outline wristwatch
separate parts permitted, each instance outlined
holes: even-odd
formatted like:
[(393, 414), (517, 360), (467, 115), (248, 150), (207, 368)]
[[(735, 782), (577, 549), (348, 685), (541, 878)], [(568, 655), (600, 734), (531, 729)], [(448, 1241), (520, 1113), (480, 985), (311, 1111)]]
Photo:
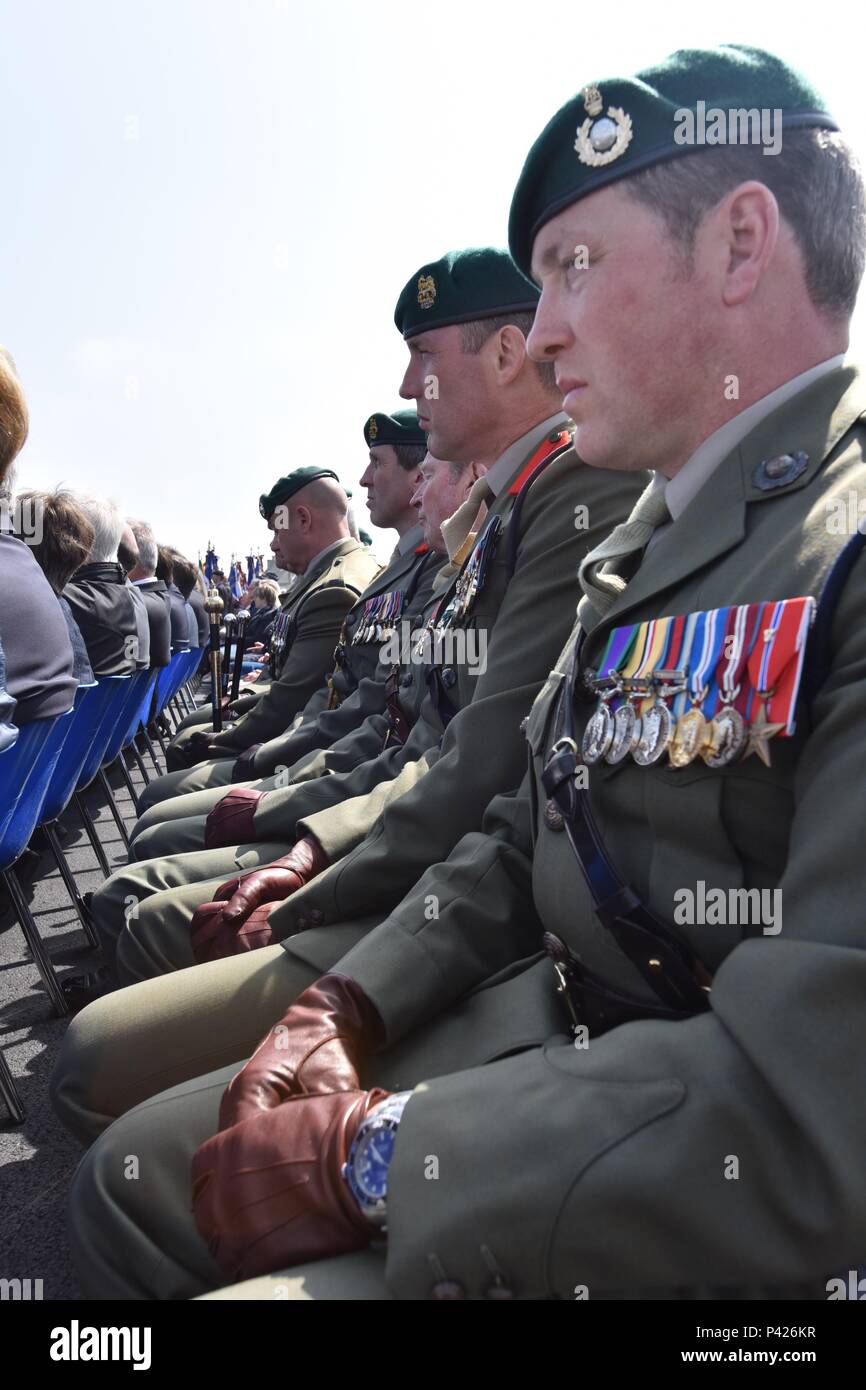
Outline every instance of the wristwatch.
[(399, 1123), (404, 1109), (411, 1096), (411, 1091), (393, 1094), (373, 1110), (362, 1122), (350, 1148), (343, 1175), (363, 1215), (374, 1225), (384, 1232), (386, 1228), (386, 1201), (388, 1173)]

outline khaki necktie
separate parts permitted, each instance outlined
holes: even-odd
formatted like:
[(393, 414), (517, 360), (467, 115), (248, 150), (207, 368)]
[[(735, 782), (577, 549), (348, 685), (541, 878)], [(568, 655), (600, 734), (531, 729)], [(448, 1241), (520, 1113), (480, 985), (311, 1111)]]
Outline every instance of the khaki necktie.
[[(599, 615), (604, 616), (625, 588), (628, 580), (618, 572), (609, 572), (604, 569), (611, 562), (620, 562), (628, 556), (639, 557), (658, 527), (672, 518), (665, 501), (666, 479), (658, 473), (638, 500), (628, 519), (616, 527), (608, 537), (585, 556), (579, 570), (579, 579), (585, 595), (578, 610), (586, 603), (590, 603)], [(618, 569), (628, 570), (629, 566), (616, 565)]]
[(471, 551), (486, 512), (486, 505), (494, 496), (484, 475), (476, 480), (465, 500), (453, 515), (442, 523), (441, 529), (449, 557), (449, 564), (439, 571), (433, 589), (438, 589), (458, 571)]

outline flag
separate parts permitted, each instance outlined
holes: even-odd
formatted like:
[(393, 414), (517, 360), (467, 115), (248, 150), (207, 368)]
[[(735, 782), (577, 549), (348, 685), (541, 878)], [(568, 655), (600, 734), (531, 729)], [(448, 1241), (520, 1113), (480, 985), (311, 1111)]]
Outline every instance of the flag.
[(246, 556), (247, 562), (247, 585), (252, 584), (256, 576), (254, 567), (255, 563), (255, 557), (251, 555)]
[(234, 599), (237, 600), (242, 596), (244, 586), (240, 572), (240, 566), (238, 562), (233, 562), (231, 566), (229, 584), (230, 590)]
[(206, 557), (204, 573), (205, 579), (208, 584), (211, 584), (214, 570), (218, 568), (219, 564), (219, 558), (209, 542), (206, 553)]

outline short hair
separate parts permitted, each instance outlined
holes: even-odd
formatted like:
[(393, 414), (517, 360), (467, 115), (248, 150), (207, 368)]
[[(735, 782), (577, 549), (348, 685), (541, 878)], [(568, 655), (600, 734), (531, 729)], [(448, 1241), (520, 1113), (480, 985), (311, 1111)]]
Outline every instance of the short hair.
[(76, 493), (68, 493), (71, 498), (87, 517), (94, 529), (95, 535), (88, 560), (92, 562), (113, 562), (117, 560), (118, 546), (126, 523), (116, 504), (109, 499), (90, 494)]
[(806, 287), (814, 307), (831, 316), (851, 316), (863, 272), (866, 241), (866, 205), (862, 175), (856, 156), (840, 134), (810, 127), (785, 132), (782, 149), (774, 156), (766, 156), (761, 145), (712, 146), (629, 175), (622, 187), (639, 203), (657, 214), (682, 253), (684, 272), (690, 275), (697, 230), (705, 214), (741, 182), (756, 180), (771, 190), (802, 254)]
[(172, 564), (173, 580), (185, 601), (195, 587), (197, 571), (195, 566), (184, 556), (174, 549), (170, 549)]
[(169, 586), (173, 581), (173, 569), (172, 554), (170, 548), (163, 545), (158, 545), (158, 556), (156, 568), (156, 576)]
[(417, 469), (423, 461), (427, 452), (426, 444), (399, 443), (392, 446), (399, 466), (407, 472)]
[[(525, 310), (518, 312), (469, 321), (461, 325), (461, 345), (464, 353), (476, 355), (494, 333), (509, 325), (516, 326), (526, 340), (528, 338), (534, 324), (535, 310)], [(537, 372), (543, 389), (551, 394), (558, 393), (555, 376), (555, 367), (553, 362), (545, 360), (541, 362), (531, 362)]]
[(127, 521), (134, 535), (138, 549), (138, 565), (145, 571), (146, 577), (155, 576), (158, 558), (158, 549), (152, 529), (146, 522), (128, 517)]
[(41, 513), (40, 539), (38, 543), (28, 542), (34, 556), (55, 593), (60, 593), (78, 568), (84, 564), (92, 550), (95, 538), (94, 527), (71, 493), (59, 490), (53, 492), (33, 490), (18, 494), (18, 502), (31, 502)]
[(14, 360), (5, 347), (0, 346), (0, 486), (6, 480), (14, 460), (25, 443), (29, 427), (29, 416), (26, 401), (18, 376)]
[(139, 554), (137, 546), (131, 546), (126, 537), (126, 527), (118, 545), (118, 559), (127, 574), (135, 568), (139, 562)]
[(275, 606), (279, 597), (279, 589), (275, 584), (267, 580), (259, 580), (256, 584), (253, 593), (253, 598), (261, 598), (267, 601), (270, 606)]
[(448, 463), (449, 476), (452, 482), (455, 483), (459, 482), (471, 465), (471, 460), (464, 463), (451, 460)]

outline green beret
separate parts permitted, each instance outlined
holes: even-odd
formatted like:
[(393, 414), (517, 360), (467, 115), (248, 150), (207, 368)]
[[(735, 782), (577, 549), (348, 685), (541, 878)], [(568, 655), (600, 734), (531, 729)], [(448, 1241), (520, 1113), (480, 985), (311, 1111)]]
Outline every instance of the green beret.
[(372, 538), (369, 533), (362, 529), (359, 529), (358, 537), (364, 546), (372, 546)]
[(633, 77), (605, 79), (585, 87), (552, 117), (530, 150), (511, 202), (508, 242), (516, 264), (529, 275), (533, 242), (539, 230), (564, 208), (614, 181), (666, 160), (724, 143), (781, 144), (781, 131), (809, 126), (835, 130), (839, 127), (825, 111), (822, 99), (800, 74), (779, 59), (758, 48), (725, 44), (715, 49), (683, 49)]
[(337, 474), (333, 470), (312, 465), (307, 465), (298, 468), (286, 476), (279, 479), (268, 493), (261, 495), (259, 505), (261, 515), (267, 520), (274, 512), (278, 506), (285, 503), (300, 490), (314, 480), (325, 477), (340, 481)]
[(364, 428), (364, 437), (368, 446), (409, 444), (426, 446), (427, 436), (418, 423), (417, 411), (413, 409), (400, 409), (389, 415), (379, 412), (374, 413), (366, 422)]
[(474, 248), (447, 254), (437, 261), (424, 266), (413, 275), (400, 294), (394, 314), (396, 326), (407, 340), (425, 330), (512, 313), (534, 312), (539, 298), (538, 290), (517, 268), (506, 251), (492, 248)]

